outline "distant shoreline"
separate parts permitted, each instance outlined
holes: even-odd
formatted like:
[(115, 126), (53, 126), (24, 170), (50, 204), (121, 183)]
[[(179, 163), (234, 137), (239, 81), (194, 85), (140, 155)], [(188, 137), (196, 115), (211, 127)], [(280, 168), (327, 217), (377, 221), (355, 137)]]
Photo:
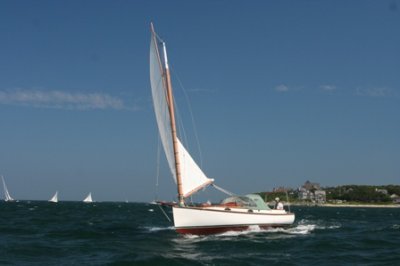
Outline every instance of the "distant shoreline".
[[(389, 205), (371, 204), (330, 204), (330, 203), (318, 205), (310, 205), (304, 204), (294, 203), (289, 205), (293, 206), (297, 206), (322, 207), (334, 207), (357, 208), (400, 208), (400, 205)], [(287, 206), (286, 203), (285, 206)]]

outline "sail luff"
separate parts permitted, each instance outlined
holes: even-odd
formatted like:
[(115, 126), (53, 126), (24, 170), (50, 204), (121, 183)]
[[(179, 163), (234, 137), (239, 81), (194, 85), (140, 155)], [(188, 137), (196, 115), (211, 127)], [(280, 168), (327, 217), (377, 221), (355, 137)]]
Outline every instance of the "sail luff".
[(170, 120), (168, 108), (168, 102), (166, 88), (166, 81), (164, 73), (164, 69), (163, 65), (161, 61), (160, 52), (157, 43), (158, 37), (154, 31), (153, 24), (152, 26), (152, 34), (150, 50), (150, 79), (152, 92), (153, 104), (160, 136), (161, 140), (170, 169), (173, 177), (176, 183), (175, 163), (173, 151), (172, 137), (170, 127)]
[(168, 65), (165, 43), (163, 43), (166, 70), (167, 90), (168, 94), (169, 106), (171, 129), (174, 152), (176, 173), (177, 183), (178, 196), (180, 205), (184, 205), (183, 191), (182, 188), (181, 169), (179, 155), (176, 126), (174, 108), (174, 103), (172, 91), (172, 87), (169, 68)]

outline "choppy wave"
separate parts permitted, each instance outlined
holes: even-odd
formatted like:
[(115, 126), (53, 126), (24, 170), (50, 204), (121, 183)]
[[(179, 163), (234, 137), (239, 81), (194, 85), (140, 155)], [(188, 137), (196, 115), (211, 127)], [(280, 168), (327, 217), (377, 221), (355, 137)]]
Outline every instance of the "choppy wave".
[(0, 201), (0, 265), (32, 265), (54, 265), (59, 264), (68, 265), (79, 264), (102, 265), (106, 264), (139, 265), (305, 265), (318, 263), (324, 265), (362, 265), (366, 264), (395, 265), (400, 261), (400, 236), (399, 232), (400, 209), (366, 209), (361, 212), (349, 209), (301, 207), (292, 209), (296, 214), (296, 220), (292, 227), (284, 228), (274, 228), (264, 229), (254, 226), (245, 231), (232, 231), (221, 234), (205, 236), (181, 235), (175, 232), (174, 228), (157, 208), (150, 213), (148, 204), (97, 203), (97, 207), (77, 202), (52, 204), (32, 201), (33, 202), (5, 203)]

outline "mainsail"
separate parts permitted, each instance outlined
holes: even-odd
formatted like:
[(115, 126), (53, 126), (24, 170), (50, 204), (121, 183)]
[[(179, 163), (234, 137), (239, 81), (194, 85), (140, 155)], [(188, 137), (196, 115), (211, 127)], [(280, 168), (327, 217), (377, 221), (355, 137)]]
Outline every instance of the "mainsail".
[(89, 203), (93, 202), (91, 194), (91, 192), (90, 192), (87, 197), (83, 200), (83, 202), (88, 203)]
[[(153, 101), (160, 137), (173, 178), (177, 182), (177, 172), (176, 168), (179, 167), (183, 197), (188, 197), (197, 191), (208, 185), (212, 184), (214, 180), (207, 177), (193, 159), (189, 153), (182, 144), (178, 136), (177, 139), (178, 144), (175, 151), (173, 143), (174, 139), (172, 134), (171, 121), (169, 106), (173, 104), (173, 99), (169, 99), (167, 90), (168, 82), (167, 77), (168, 63), (165, 44), (156, 34), (152, 28), (152, 35), (150, 49), (150, 77)], [(176, 165), (176, 159), (174, 152), (178, 154), (177, 158), (180, 164)], [(163, 48), (159, 49), (159, 44)]]
[(4, 190), (5, 200), (6, 201), (14, 201), (14, 200), (10, 195), (8, 191), (7, 187), (5, 183), (4, 177), (2, 176), (1, 175)]
[(57, 203), (58, 201), (58, 191), (56, 191), (55, 195), (48, 201), (51, 202)]

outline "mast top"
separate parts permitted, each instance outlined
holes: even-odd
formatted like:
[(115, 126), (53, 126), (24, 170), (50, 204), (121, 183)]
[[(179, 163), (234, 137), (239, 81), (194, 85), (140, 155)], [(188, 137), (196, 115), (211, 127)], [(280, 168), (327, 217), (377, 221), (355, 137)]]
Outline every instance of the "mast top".
[(166, 43), (157, 35), (155, 31), (153, 22), (150, 23), (151, 31), (155, 39), (154, 38), (155, 42), (157, 39), (161, 42), (163, 46), (164, 64), (166, 69), (169, 69), (167, 53), (166, 47)]

